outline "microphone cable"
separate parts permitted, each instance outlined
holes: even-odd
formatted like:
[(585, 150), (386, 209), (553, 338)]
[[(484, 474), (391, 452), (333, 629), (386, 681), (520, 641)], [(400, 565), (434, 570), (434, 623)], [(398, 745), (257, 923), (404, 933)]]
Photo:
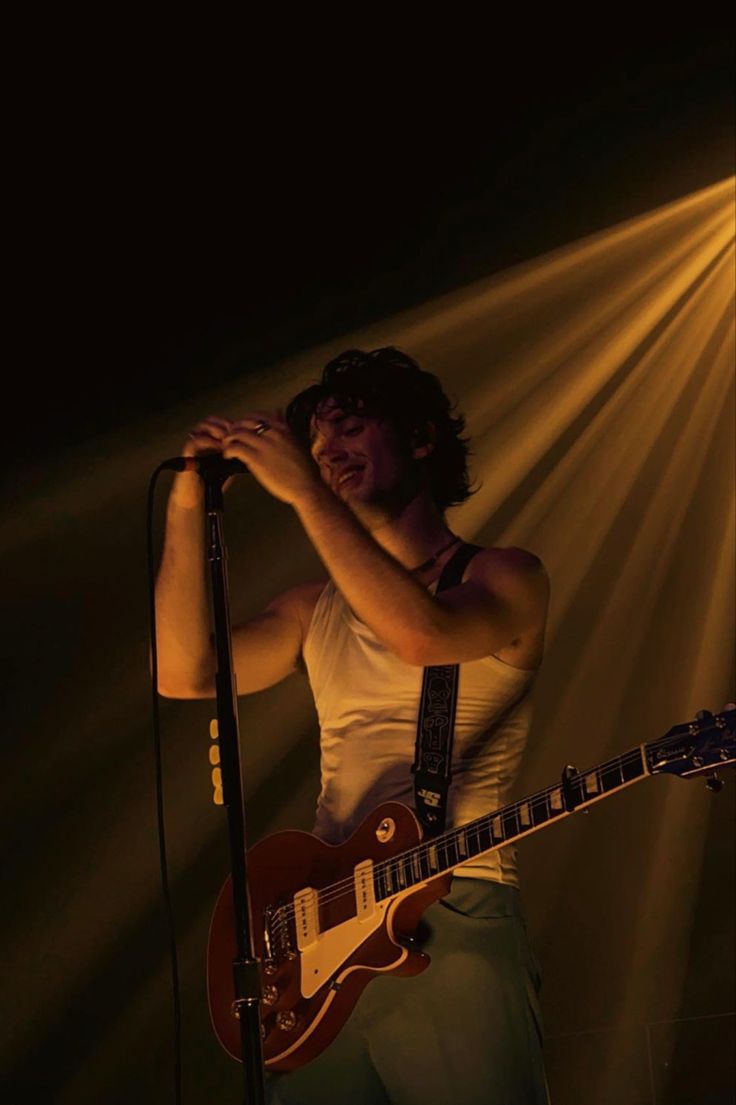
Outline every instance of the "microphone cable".
[(153, 510), (155, 486), (160, 473), (168, 467), (167, 462), (163, 462), (154, 471), (149, 481), (146, 519), (151, 665), (152, 718), (156, 790), (156, 803), (160, 867), (165, 916), (169, 942), (174, 1023), (174, 1095), (175, 1105), (182, 1105), (182, 1061), (180, 980), (174, 916), (170, 889), (166, 845), (160, 718), (158, 687), (158, 665), (156, 632), (155, 577), (153, 539)]

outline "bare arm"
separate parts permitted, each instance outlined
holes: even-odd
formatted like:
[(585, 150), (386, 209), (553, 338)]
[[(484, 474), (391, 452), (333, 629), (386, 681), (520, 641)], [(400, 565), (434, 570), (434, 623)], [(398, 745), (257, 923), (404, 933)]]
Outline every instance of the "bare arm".
[(316, 484), (295, 503), (295, 508), (308, 535), (341, 593), (353, 610), (395, 654), (407, 662), (421, 666), (465, 662), (495, 653), (508, 647), (524, 635), (543, 636), (549, 597), (549, 581), (539, 559), (522, 549), (486, 549), (470, 564), (465, 582), (435, 597), (377, 544), (329, 489)]
[(185, 698), (208, 697), (205, 688), (211, 684), (214, 661), (210, 639), (210, 624), (205, 573), (205, 550), (203, 509), (200, 492), (190, 486), (199, 482), (196, 477), (180, 475), (176, 479), (168, 502), (163, 552), (156, 583), (156, 629), (158, 653), (158, 691), (166, 697)]
[[(173, 497), (169, 504), (165, 544), (156, 590), (159, 661), (159, 692), (166, 697), (182, 699), (211, 698), (215, 696), (216, 661), (205, 579), (204, 527), (201, 509), (185, 509)], [(324, 582), (299, 585), (274, 599), (261, 614), (232, 628), (233, 663), (238, 693), (245, 694), (264, 689), (282, 680), (296, 668), (315, 602)]]
[[(187, 473), (175, 478), (168, 504), (163, 553), (156, 584), (158, 660), (158, 690), (165, 697), (185, 699), (214, 697), (216, 664), (206, 581), (203, 494), (200, 479)], [(323, 584), (308, 583), (292, 589), (275, 599), (261, 614), (232, 630), (233, 662), (239, 694), (251, 693), (265, 688), (285, 678), (296, 667), (314, 604)], [(229, 424), (226, 419), (210, 419), (200, 424), (183, 451), (191, 455), (218, 447), (219, 437)]]
[[(352, 610), (397, 657), (420, 666), (467, 661), (512, 649), (520, 660), (531, 655), (530, 667), (541, 648), (549, 594), (547, 577), (537, 558), (521, 549), (486, 549), (470, 565), (465, 582), (436, 597), (374, 539), (344, 502), (321, 480), (315, 465), (304, 455), (278, 412), (263, 412), (234, 424), (234, 431), (226, 436), (223, 455), (241, 458), (268, 492), (293, 506), (306, 533), (332, 579)], [(260, 419), (268, 423), (268, 431), (259, 435), (252, 431)]]

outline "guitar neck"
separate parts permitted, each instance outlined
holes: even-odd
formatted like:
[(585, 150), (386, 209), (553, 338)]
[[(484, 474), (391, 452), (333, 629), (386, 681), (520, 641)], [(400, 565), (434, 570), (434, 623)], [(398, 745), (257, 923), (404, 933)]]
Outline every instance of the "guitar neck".
[(511, 843), (596, 802), (640, 780), (650, 773), (642, 745), (585, 772), (567, 771), (561, 782), (433, 838), (391, 859), (376, 863), (373, 870), (376, 900), (391, 897), (412, 886), (450, 871), (478, 857)]

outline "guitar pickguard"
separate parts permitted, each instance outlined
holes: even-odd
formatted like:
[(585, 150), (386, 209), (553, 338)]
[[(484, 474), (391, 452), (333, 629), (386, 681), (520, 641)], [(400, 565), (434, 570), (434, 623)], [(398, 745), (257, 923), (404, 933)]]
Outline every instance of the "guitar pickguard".
[[(327, 982), (334, 976), (340, 982), (339, 968), (348, 961), (361, 945), (383, 925), (387, 915), (387, 909), (397, 904), (397, 899), (375, 903), (371, 917), (360, 919), (356, 916), (320, 933), (315, 941), (300, 951), (301, 982), (300, 989), (304, 998), (310, 998)], [(400, 955), (392, 966), (401, 961)]]

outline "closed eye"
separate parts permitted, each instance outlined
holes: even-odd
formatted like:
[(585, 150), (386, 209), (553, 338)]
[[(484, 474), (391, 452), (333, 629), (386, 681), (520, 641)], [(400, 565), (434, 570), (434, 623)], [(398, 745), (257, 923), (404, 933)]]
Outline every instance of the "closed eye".
[[(319, 465), (323, 462), (325, 450), (327, 449), (327, 444), (324, 439), (319, 439), (316, 437), (312, 439), (310, 451), (313, 458)], [(341, 427), (336, 437), (337, 440), (346, 437), (355, 437), (361, 435), (365, 428), (365, 423), (353, 423), (355, 424)]]

